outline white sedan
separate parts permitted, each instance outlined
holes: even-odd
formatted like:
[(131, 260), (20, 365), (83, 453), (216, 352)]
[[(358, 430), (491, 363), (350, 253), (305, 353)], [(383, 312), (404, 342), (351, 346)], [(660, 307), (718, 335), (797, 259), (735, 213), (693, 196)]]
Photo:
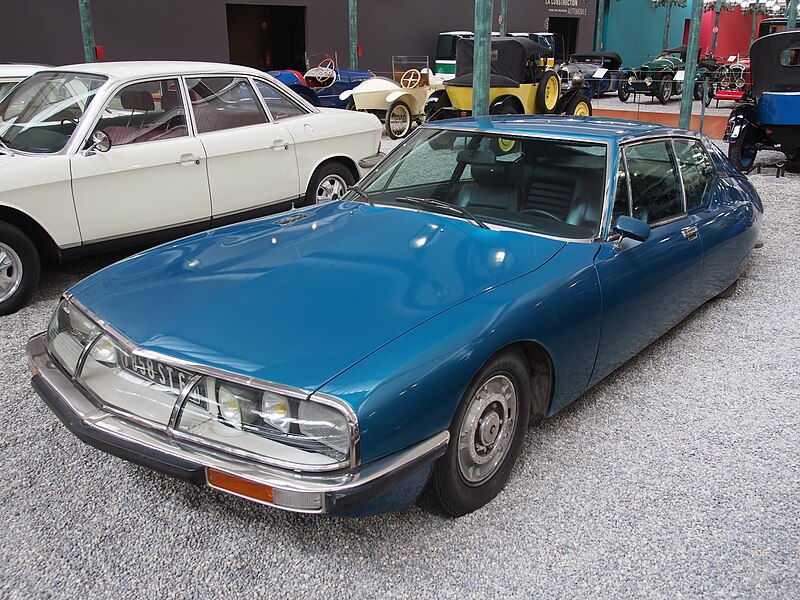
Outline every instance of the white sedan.
[(43, 255), (58, 258), (162, 241), (214, 226), (338, 198), (378, 160), (382, 124), (371, 114), (314, 107), (265, 73), (243, 67), (212, 63), (132, 62), (72, 65), (43, 71), (23, 82), (0, 101), (0, 315), (11, 313), (25, 304), (36, 287)]

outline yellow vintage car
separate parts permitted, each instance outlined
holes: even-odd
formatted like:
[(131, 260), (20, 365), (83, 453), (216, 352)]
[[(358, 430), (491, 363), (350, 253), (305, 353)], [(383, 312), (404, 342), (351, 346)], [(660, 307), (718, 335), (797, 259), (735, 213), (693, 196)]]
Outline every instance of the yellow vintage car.
[[(562, 93), (559, 76), (554, 70), (541, 64), (540, 57), (550, 52), (548, 48), (529, 39), (521, 37), (492, 38), (491, 45), (490, 88), (489, 92), (490, 114), (564, 114), (590, 117), (592, 110), (588, 90), (581, 77), (574, 78), (570, 88)], [(472, 108), (474, 39), (462, 39), (457, 42), (456, 77), (444, 82), (444, 89), (431, 95), (426, 104), (425, 113), (428, 120), (471, 115)]]

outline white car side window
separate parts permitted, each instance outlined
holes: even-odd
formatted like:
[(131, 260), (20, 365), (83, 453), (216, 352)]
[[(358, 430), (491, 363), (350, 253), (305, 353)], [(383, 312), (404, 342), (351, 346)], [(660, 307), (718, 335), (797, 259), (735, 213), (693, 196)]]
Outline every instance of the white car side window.
[(112, 97), (102, 113), (95, 130), (103, 130), (109, 137), (113, 146), (117, 146), (180, 137), (188, 135), (184, 106), (177, 79), (165, 79), (133, 84), (123, 88)]
[(265, 123), (267, 119), (260, 104), (256, 99), (254, 91), (246, 79), (241, 77), (216, 76), (212, 77), (187, 78), (187, 84), (198, 133), (212, 132)]
[(261, 81), (256, 81), (256, 85), (261, 96), (267, 105), (274, 120), (279, 121), (285, 119), (307, 114), (307, 111), (304, 110), (291, 100), (269, 85)]

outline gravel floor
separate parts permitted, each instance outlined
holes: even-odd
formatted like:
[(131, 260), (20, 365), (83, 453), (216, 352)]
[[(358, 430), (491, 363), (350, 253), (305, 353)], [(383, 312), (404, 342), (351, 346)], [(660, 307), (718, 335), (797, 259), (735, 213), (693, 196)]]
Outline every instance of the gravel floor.
[(800, 357), (799, 243), (795, 225), (800, 219), (800, 176), (777, 179), (766, 171), (753, 177), (768, 209), (763, 240), (733, 297), (706, 305), (562, 413), (529, 431), (523, 455), (505, 491), (485, 508), (457, 520), (447, 520), (416, 506), (404, 513), (356, 520), (328, 519), (289, 514), (179, 482), (116, 459), (81, 443), (48, 411), (29, 386), (23, 348), (26, 337), (43, 329), (61, 290), (117, 256), (87, 260), (47, 269), (33, 304), (14, 315), (0, 318), (0, 397), (2, 415), (0, 494), (0, 598), (183, 598), (310, 597), (425, 598), (694, 596), (796, 598), (800, 589), (800, 423), (797, 386)]

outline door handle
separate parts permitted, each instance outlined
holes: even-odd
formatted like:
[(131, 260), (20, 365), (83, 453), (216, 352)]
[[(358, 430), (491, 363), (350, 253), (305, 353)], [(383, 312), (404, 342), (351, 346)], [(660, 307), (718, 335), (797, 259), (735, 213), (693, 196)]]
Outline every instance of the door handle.
[(680, 229), (684, 238), (690, 241), (697, 239), (698, 235), (698, 230), (696, 226), (691, 226)]
[(183, 154), (176, 162), (176, 164), (183, 165), (187, 165), (194, 164), (199, 165), (201, 161), (200, 158), (190, 154)]
[(272, 149), (276, 151), (281, 150), (288, 150), (289, 148), (289, 144), (284, 142), (283, 140), (276, 140), (272, 143), (274, 144), (268, 148)]

